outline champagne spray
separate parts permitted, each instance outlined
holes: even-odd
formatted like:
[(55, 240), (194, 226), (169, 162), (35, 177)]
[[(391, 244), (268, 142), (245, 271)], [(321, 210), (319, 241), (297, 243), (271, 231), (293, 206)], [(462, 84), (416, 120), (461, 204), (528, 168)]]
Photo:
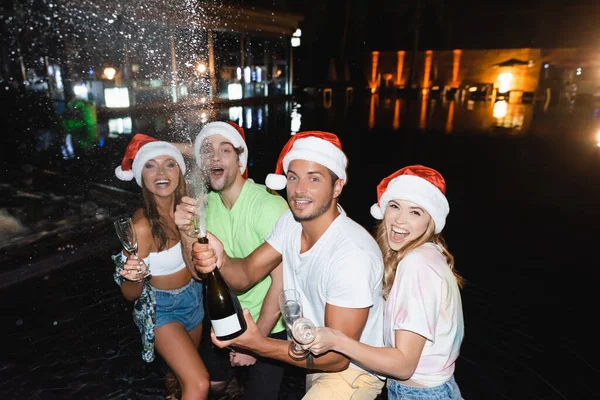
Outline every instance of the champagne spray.
[[(212, 146), (209, 140), (205, 140), (201, 147), (200, 152), (201, 166), (195, 165), (191, 169), (187, 179), (188, 195), (197, 201), (197, 207), (193, 222), (193, 236), (198, 238), (201, 243), (207, 243), (206, 234), (206, 210), (208, 197), (209, 185), (210, 181), (207, 173), (212, 155)], [(205, 242), (200, 240), (204, 238)]]

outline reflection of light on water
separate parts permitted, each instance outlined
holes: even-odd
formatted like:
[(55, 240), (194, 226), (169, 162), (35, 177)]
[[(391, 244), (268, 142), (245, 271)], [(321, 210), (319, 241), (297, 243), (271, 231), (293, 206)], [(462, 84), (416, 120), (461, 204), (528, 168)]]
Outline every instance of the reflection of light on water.
[(370, 104), (369, 117), (369, 128), (371, 129), (374, 127), (375, 123), (375, 112), (376, 104), (378, 99), (378, 95), (376, 94), (371, 94)]
[(426, 125), (427, 107), (427, 95), (425, 91), (424, 94), (421, 99), (421, 104), (420, 117), (419, 128), (421, 129), (425, 129)]
[(393, 129), (397, 130), (400, 126), (400, 118), (399, 120), (400, 114), (400, 101), (401, 100), (397, 99), (395, 101), (394, 111), (393, 124)]
[(257, 111), (257, 126), (259, 130), (262, 129), (263, 119), (263, 110), (264, 109), (260, 108)]
[(245, 114), (246, 124), (246, 129), (250, 129), (252, 126), (252, 108), (247, 106)]
[(63, 159), (68, 160), (74, 158), (75, 155), (73, 146), (72, 141), (72, 136), (71, 134), (67, 134), (65, 138), (65, 143), (61, 146), (61, 150), (63, 157)]
[(292, 107), (291, 116), (291, 135), (293, 135), (301, 130), (301, 120), (302, 116), (299, 110), (301, 107), (301, 105), (297, 103), (294, 103)]
[(243, 116), (242, 118), (243, 108), (240, 106), (236, 107), (230, 107), (229, 110), (229, 120), (235, 122), (240, 126), (244, 125), (243, 124)]
[(109, 119), (108, 124), (109, 134), (128, 134), (132, 133), (132, 121), (131, 117), (127, 117), (123, 118)]
[(493, 109), (493, 116), (496, 118), (504, 118), (507, 114), (508, 107), (508, 103), (506, 101), (502, 100), (495, 103)]
[[(497, 119), (496, 126), (504, 128), (514, 128), (519, 131), (523, 127), (525, 114), (525, 107), (521, 104), (510, 104), (505, 101), (498, 101), (494, 106), (493, 116)], [(500, 103), (505, 103), (499, 105), (497, 110), (496, 106)]]
[(455, 103), (454, 101), (450, 101), (449, 103), (448, 112), (445, 129), (446, 134), (447, 133), (451, 133), (453, 128), (453, 124), (454, 114)]

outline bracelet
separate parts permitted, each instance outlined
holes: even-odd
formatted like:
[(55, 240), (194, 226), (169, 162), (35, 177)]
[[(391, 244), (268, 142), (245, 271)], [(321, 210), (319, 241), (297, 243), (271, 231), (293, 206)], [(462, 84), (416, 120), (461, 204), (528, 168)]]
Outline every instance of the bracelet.
[(314, 369), (314, 362), (312, 353), (309, 352), (309, 353), (306, 358), (307, 369)]

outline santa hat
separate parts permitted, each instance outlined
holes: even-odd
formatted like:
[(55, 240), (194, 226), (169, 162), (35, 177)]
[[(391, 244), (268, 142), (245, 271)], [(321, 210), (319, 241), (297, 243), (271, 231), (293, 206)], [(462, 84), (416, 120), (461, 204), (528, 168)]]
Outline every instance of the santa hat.
[(426, 210), (431, 216), (435, 224), (435, 233), (441, 232), (445, 225), (446, 218), (449, 212), (449, 204), (445, 196), (446, 188), (445, 180), (439, 172), (433, 169), (420, 165), (411, 165), (403, 168), (383, 179), (377, 187), (377, 191), (378, 203), (374, 204), (370, 210), (373, 217), (380, 220), (382, 219), (389, 201), (394, 200), (402, 200), (409, 201), (418, 205)]
[(341, 143), (338, 137), (331, 133), (319, 131), (305, 131), (296, 134), (290, 138), (282, 150), (277, 161), (276, 170), (274, 174), (268, 174), (265, 181), (266, 186), (274, 190), (281, 190), (286, 187), (287, 181), (285, 174), (291, 161), (299, 159), (318, 163), (328, 168), (346, 183), (347, 179), (346, 171), (347, 163), (347, 159), (342, 149)]
[(245, 141), (245, 136), (244, 131), (240, 126), (233, 122), (229, 121), (226, 122), (216, 121), (205, 125), (195, 139), (194, 148), (194, 152), (197, 164), (201, 167), (202, 165), (201, 152), (200, 150), (205, 139), (213, 135), (217, 134), (221, 135), (231, 142), (232, 145), (236, 148), (243, 147), (243, 152), (239, 155), (240, 171), (245, 179), (248, 177), (247, 169), (248, 151), (247, 145)]
[(115, 169), (115, 174), (120, 180), (129, 181), (135, 177), (137, 183), (141, 188), (142, 184), (142, 170), (145, 163), (149, 160), (159, 156), (170, 156), (175, 159), (183, 175), (186, 170), (184, 159), (181, 153), (176, 147), (171, 144), (143, 134), (135, 134), (128, 145), (124, 156), (120, 166)]

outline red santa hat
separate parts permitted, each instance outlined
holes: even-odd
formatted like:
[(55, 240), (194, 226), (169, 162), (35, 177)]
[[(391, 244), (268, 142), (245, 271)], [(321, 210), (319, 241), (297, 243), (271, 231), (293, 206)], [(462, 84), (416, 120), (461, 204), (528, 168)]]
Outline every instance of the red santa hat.
[(294, 160), (299, 159), (318, 163), (328, 168), (346, 183), (347, 179), (346, 169), (347, 165), (347, 158), (342, 149), (341, 143), (338, 137), (331, 133), (319, 131), (306, 131), (304, 132), (299, 132), (290, 138), (282, 150), (277, 161), (276, 170), (274, 174), (268, 174), (265, 181), (266, 186), (274, 190), (281, 190), (286, 187), (287, 181), (285, 174), (287, 173), (290, 162)]
[(248, 149), (245, 140), (245, 136), (243, 128), (231, 121), (224, 122), (216, 121), (205, 125), (195, 139), (194, 148), (194, 152), (197, 164), (201, 167), (202, 165), (201, 152), (200, 150), (205, 139), (213, 135), (218, 134), (226, 138), (236, 148), (243, 147), (243, 152), (239, 155), (240, 171), (244, 178), (248, 178), (247, 166), (248, 156)]
[(390, 200), (405, 200), (416, 204), (425, 209), (431, 216), (435, 224), (435, 233), (440, 233), (445, 225), (446, 218), (449, 212), (449, 204), (445, 196), (446, 188), (445, 180), (439, 172), (431, 168), (420, 165), (412, 165), (403, 168), (383, 179), (377, 187), (377, 192), (378, 202), (371, 207), (371, 213), (373, 217), (380, 220), (383, 219), (386, 208)]
[(149, 160), (159, 156), (170, 156), (175, 159), (183, 175), (186, 170), (184, 159), (181, 153), (176, 147), (171, 144), (143, 134), (135, 134), (129, 143), (121, 163), (115, 170), (115, 174), (120, 180), (129, 181), (135, 178), (138, 185), (142, 187), (142, 170), (145, 163)]

